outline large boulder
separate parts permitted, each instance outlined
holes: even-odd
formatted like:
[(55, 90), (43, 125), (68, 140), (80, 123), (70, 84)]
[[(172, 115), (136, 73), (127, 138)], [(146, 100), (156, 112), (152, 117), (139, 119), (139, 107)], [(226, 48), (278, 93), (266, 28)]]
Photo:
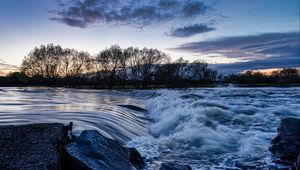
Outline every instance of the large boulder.
[(290, 118), (285, 118), (282, 120), (278, 129), (278, 135), (272, 140), (272, 144), (269, 148), (269, 151), (273, 153), (275, 156), (279, 158), (279, 160), (277, 160), (277, 162), (289, 165), (293, 167), (295, 166), (299, 166), (300, 164), (300, 119), (296, 118), (288, 117)]
[(61, 169), (61, 155), (60, 153), (66, 140), (66, 127), (62, 124), (55, 123), (51, 124), (37, 124), (18, 126), (4, 126), (0, 127), (0, 169), (3, 170), (57, 170)]
[(107, 170), (111, 169), (122, 170), (130, 170), (139, 169), (143, 168), (144, 164), (143, 159), (136, 149), (131, 148), (131, 149), (123, 147), (117, 142), (111, 139), (107, 138), (102, 135), (97, 131), (93, 130), (86, 130), (81, 133), (79, 137), (77, 137), (73, 143), (69, 144), (65, 147), (64, 159), (65, 165), (64, 169), (81, 170)]

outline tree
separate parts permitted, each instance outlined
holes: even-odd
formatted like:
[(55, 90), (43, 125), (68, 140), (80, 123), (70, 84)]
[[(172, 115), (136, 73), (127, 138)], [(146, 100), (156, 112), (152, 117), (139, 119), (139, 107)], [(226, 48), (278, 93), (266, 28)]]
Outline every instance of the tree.
[(20, 70), (28, 76), (41, 76), (45, 78), (57, 78), (59, 75), (59, 67), (61, 59), (64, 55), (64, 52), (61, 46), (55, 46), (51, 44), (46, 45), (48, 46), (42, 45), (38, 48), (37, 47), (26, 56), (23, 61)]
[(188, 61), (183, 59), (184, 58), (180, 58), (173, 62), (174, 63), (169, 62), (165, 64), (160, 67), (156, 74), (156, 82), (157, 80), (160, 84), (164, 84), (168, 86), (175, 87), (179, 87), (184, 85), (185, 83), (185, 73), (189, 62)]
[(280, 76), (285, 77), (295, 77), (299, 76), (299, 71), (297, 69), (289, 68), (283, 68), (280, 72)]
[(106, 49), (100, 52), (96, 57), (95, 61), (98, 69), (97, 72), (98, 77), (107, 83), (110, 90), (115, 82), (116, 77), (117, 79), (117, 73), (118, 69), (122, 67), (122, 61), (123, 61), (122, 57), (123, 53), (121, 48), (115, 44), (108, 49)]
[(80, 51), (79, 53), (77, 50), (71, 49), (65, 49), (64, 52), (64, 54), (61, 60), (60, 69), (60, 75), (66, 77), (81, 77), (86, 73), (92, 68), (92, 64), (91, 59), (89, 53)]
[(148, 88), (148, 86), (154, 78), (156, 72), (160, 66), (160, 65), (165, 63), (165, 62), (169, 61), (169, 57), (164, 53), (156, 49), (151, 49), (145, 48), (141, 50), (135, 50), (133, 51), (133, 55), (131, 59), (131, 72), (133, 76), (139, 83), (140, 80), (142, 84), (142, 88)]
[(186, 70), (186, 76), (185, 76), (187, 80), (191, 82), (194, 81), (194, 82), (196, 81), (203, 80), (205, 75), (205, 71), (207, 70), (208, 64), (204, 62), (197, 60), (195, 60), (195, 61), (189, 64)]
[(134, 50), (131, 46), (130, 48), (128, 48), (124, 50), (123, 51), (122, 56), (120, 58), (120, 68), (118, 70), (118, 77), (119, 77), (123, 88), (125, 88), (125, 83), (126, 85), (127, 80), (129, 80), (128, 71), (129, 71), (128, 67), (130, 66), (130, 58), (132, 57)]
[(136, 87), (138, 88), (140, 87), (141, 73), (141, 68), (142, 62), (140, 56), (140, 50), (137, 48), (130, 47), (124, 50), (124, 55), (126, 55), (128, 59), (128, 61), (127, 59), (129, 69), (128, 70), (128, 79), (135, 82)]
[(7, 76), (7, 78), (8, 78), (16, 84), (27, 84), (29, 79), (28, 78), (26, 75), (19, 72), (11, 72), (13, 73), (9, 73)]
[[(125, 85), (130, 85), (134, 84), (137, 88), (147, 88), (154, 85), (161, 85), (173, 87), (196, 86), (201, 83), (213, 83), (216, 79), (217, 75), (217, 71), (209, 68), (207, 63), (200, 61), (195, 61), (191, 63), (181, 58), (174, 62), (170, 62), (170, 57), (164, 53), (156, 49), (148, 48), (141, 49), (130, 47), (123, 51), (118, 45), (114, 45), (106, 49), (99, 52), (95, 57), (91, 57), (87, 52), (78, 51), (73, 49), (63, 49), (60, 45), (56, 46), (52, 44), (47, 45), (42, 45), (33, 49), (24, 59), (20, 70), (28, 79), (29, 83), (34, 82), (35, 85), (41, 85), (45, 84), (58, 86), (65, 85), (69, 86), (86, 84), (99, 86), (100, 85), (106, 86), (111, 89), (114, 86), (121, 86), (125, 89)], [(289, 76), (294, 74), (293, 70), (285, 70), (281, 73)], [(21, 77), (16, 75), (9, 77), (20, 82), (20, 80), (14, 77)]]

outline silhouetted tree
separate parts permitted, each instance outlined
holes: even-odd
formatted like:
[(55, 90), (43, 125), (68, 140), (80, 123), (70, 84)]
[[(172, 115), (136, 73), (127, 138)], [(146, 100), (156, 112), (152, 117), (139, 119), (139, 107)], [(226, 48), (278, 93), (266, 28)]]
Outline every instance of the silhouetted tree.
[(299, 76), (300, 73), (299, 72), (297, 69), (289, 68), (285, 68), (280, 71), (280, 76), (285, 77), (295, 77)]
[(66, 77), (73, 77), (77, 78), (82, 76), (89, 71), (92, 67), (91, 59), (89, 53), (85, 52), (79, 52), (73, 49), (65, 49), (64, 52), (64, 54), (61, 60), (60, 69), (60, 75)]
[(120, 68), (118, 70), (118, 76), (121, 82), (123, 88), (125, 88), (125, 86), (128, 79), (129, 81), (129, 77), (128, 73), (131, 62), (130, 58), (134, 55), (132, 54), (134, 51), (133, 47), (129, 47), (131, 48), (124, 49), (122, 55), (120, 59)]
[(185, 72), (186, 72), (186, 76), (188, 81), (192, 83), (200, 84), (203, 83), (209, 83), (215, 81), (217, 77), (217, 71), (212, 69), (208, 68), (208, 63), (201, 61), (197, 60), (190, 64), (189, 64)]
[(141, 73), (141, 67), (142, 63), (140, 55), (140, 50), (137, 48), (130, 47), (124, 50), (124, 54), (127, 56), (128, 60), (128, 68), (129, 66), (128, 75), (128, 79), (134, 82), (136, 87), (138, 88), (140, 87)]
[(109, 88), (113, 88), (112, 87), (115, 82), (115, 78), (116, 80), (117, 76), (118, 69), (122, 67), (122, 60), (123, 53), (122, 49), (118, 46), (117, 45), (113, 45), (108, 49), (106, 49), (100, 52), (96, 57), (95, 61), (98, 69), (97, 72), (99, 78), (106, 82)]
[(52, 44), (48, 44), (47, 46), (43, 45), (42, 45), (38, 48), (36, 48), (27, 55), (24, 59), (21, 66), (21, 72), (25, 73), (28, 76), (34, 76), (38, 75), (43, 77), (46, 78), (57, 78), (59, 75), (59, 67), (62, 56), (63, 57), (64, 53), (63, 48), (62, 50), (61, 46), (56, 46)]
[[(105, 87), (112, 88), (116, 86), (125, 88), (126, 84), (130, 86), (134, 85), (138, 88), (148, 88), (152, 86), (182, 87), (189, 86), (196, 86), (207, 83), (214, 83), (217, 76), (217, 71), (209, 68), (207, 63), (199, 61), (195, 61), (191, 63), (181, 58), (171, 63), (170, 57), (164, 53), (156, 49), (152, 49), (145, 48), (141, 49), (130, 47), (126, 49), (122, 50), (118, 45), (114, 45), (107, 49), (100, 51), (96, 56), (92, 57), (87, 52), (83, 52), (72, 49), (63, 49), (60, 45), (56, 46), (52, 44), (48, 44), (35, 48), (25, 57), (21, 66), (21, 74), (14, 73), (5, 78), (0, 80), (0, 82), (11, 80), (11, 82), (18, 82), (23, 84), (61, 86), (65, 85), (69, 86), (90, 85), (98, 87)], [(286, 71), (281, 74), (291, 75), (293, 71)]]
[(131, 65), (130, 66), (132, 76), (136, 81), (141, 82), (142, 86), (142, 88), (148, 88), (149, 85), (154, 78), (154, 76), (161, 64), (163, 64), (169, 60), (169, 57), (164, 53), (156, 49), (151, 49), (145, 48), (141, 50), (134, 49), (133, 51), (131, 48), (132, 54), (130, 61)]
[(184, 58), (180, 58), (176, 60), (176, 61), (172, 63), (170, 62), (161, 66), (157, 72), (156, 75), (156, 81), (158, 81), (158, 83), (167, 85), (169, 87), (180, 87), (185, 85), (185, 75), (187, 67), (189, 62), (188, 61), (183, 59)]
[(226, 82), (236, 83), (243, 84), (257, 84), (274, 83), (279, 84), (296, 83), (300, 83), (300, 75), (298, 70), (297, 69), (289, 68), (285, 68), (283, 69), (274, 71), (269, 74), (263, 74), (262, 72), (256, 71), (246, 71), (245, 73), (239, 74), (233, 74), (224, 78)]

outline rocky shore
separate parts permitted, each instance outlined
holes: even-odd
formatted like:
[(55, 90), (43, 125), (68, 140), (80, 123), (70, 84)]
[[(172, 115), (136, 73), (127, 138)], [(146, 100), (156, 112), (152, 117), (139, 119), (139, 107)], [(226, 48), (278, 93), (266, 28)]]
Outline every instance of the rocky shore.
[[(133, 170), (138, 170), (143, 169), (145, 164), (144, 159), (135, 148), (127, 148), (115, 141), (104, 136), (97, 131), (93, 130), (88, 130), (84, 131), (77, 137), (71, 135), (72, 128), (72, 124), (67, 126), (57, 123), (49, 124), (36, 124), (17, 126), (0, 126), (0, 169), (3, 170), (88, 170), (108, 170), (112, 169)], [(289, 166), (293, 169), (300, 170), (300, 119), (290, 117), (282, 120), (278, 129), (278, 135), (272, 141), (268, 151), (274, 154), (276, 163)], [(192, 169), (187, 165), (181, 165), (172, 162), (168, 163), (163, 163), (153, 169), (160, 170), (171, 170)]]
[(83, 131), (80, 136), (70, 139), (71, 123), (68, 127), (62, 124), (55, 123), (51, 124), (36, 124), (20, 126), (8, 126), (0, 127), (0, 170), (62, 170), (67, 169), (74, 170), (118, 169), (129, 170), (142, 169), (144, 166), (144, 162), (142, 157), (136, 149), (124, 147), (117, 142), (111, 139), (105, 137), (96, 131), (92, 130)]

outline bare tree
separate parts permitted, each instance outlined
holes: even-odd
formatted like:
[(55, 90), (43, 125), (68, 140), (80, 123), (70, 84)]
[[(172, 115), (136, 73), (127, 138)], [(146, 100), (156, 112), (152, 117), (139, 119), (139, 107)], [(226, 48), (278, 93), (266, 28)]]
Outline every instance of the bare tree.
[(154, 78), (156, 72), (160, 66), (162, 64), (168, 61), (169, 57), (164, 53), (156, 49), (151, 49), (145, 48), (141, 50), (134, 49), (132, 53), (133, 54), (130, 59), (130, 61), (131, 73), (135, 80), (142, 83), (142, 88), (147, 88), (150, 83)]
[(102, 51), (96, 56), (96, 60), (95, 61), (98, 66), (96, 67), (99, 68), (99, 69), (97, 73), (99, 77), (107, 83), (109, 88), (112, 88), (113, 85), (117, 76), (117, 72), (120, 67), (122, 67), (122, 57), (123, 53), (121, 48), (115, 44), (108, 49), (106, 49)]
[(186, 71), (186, 78), (191, 81), (195, 81), (200, 80), (204, 78), (204, 74), (208, 66), (208, 64), (202, 61), (196, 60), (192, 63), (190, 63)]
[[(172, 87), (176, 87), (193, 85), (197, 85), (201, 83), (210, 83), (215, 81), (217, 76), (217, 72), (209, 68), (207, 63), (200, 61), (195, 61), (191, 63), (181, 58), (172, 63), (170, 61), (170, 57), (164, 53), (156, 49), (143, 48), (142, 50), (132, 47), (122, 50), (118, 45), (114, 45), (109, 48), (102, 51), (92, 58), (87, 52), (83, 52), (72, 49), (64, 49), (59, 46), (49, 44), (34, 48), (24, 59), (21, 68), (23, 74), (30, 77), (35, 77), (38, 82), (42, 84), (45, 78), (52, 85), (60, 84), (67, 85), (80, 85), (85, 83), (99, 86), (99, 83), (110, 88), (114, 86), (122, 86), (124, 89), (126, 84), (130, 85), (135, 84), (137, 88), (149, 88), (150, 85), (164, 85)], [(279, 73), (278, 74), (286, 75), (286, 77), (292, 77), (290, 76), (299, 74), (293, 70), (286, 69)], [(99, 79), (86, 79), (89, 77), (93, 77), (94, 74)]]
[(156, 82), (157, 80), (159, 84), (163, 84), (170, 87), (179, 87), (184, 85), (185, 81), (185, 75), (187, 67), (189, 62), (188, 61), (183, 59), (184, 58), (180, 58), (173, 62), (169, 62), (165, 64), (161, 65), (161, 66), (159, 69), (156, 74)]
[(31, 76), (41, 76), (45, 78), (57, 78), (59, 75), (59, 67), (60, 61), (62, 57), (64, 54), (63, 49), (59, 46), (55, 46), (51, 44), (46, 45), (48, 46), (42, 45), (38, 48), (36, 48), (32, 51), (25, 57), (21, 66), (21, 71), (25, 73), (26, 75)]
[(139, 83), (141, 79), (140, 78), (140, 71), (139, 71), (141, 66), (141, 62), (140, 55), (139, 56), (140, 50), (137, 48), (130, 47), (124, 50), (124, 55), (126, 55), (127, 61), (127, 67), (129, 67), (128, 72), (127, 78), (130, 80), (135, 82), (137, 88), (138, 86), (138, 89), (140, 85)]
[(61, 75), (65, 76), (66, 77), (80, 77), (84, 75), (84, 73), (87, 73), (92, 67), (91, 59), (89, 53), (85, 52), (78, 52), (77, 50), (71, 49), (65, 49), (64, 51), (64, 55), (61, 61), (60, 69), (61, 71)]

